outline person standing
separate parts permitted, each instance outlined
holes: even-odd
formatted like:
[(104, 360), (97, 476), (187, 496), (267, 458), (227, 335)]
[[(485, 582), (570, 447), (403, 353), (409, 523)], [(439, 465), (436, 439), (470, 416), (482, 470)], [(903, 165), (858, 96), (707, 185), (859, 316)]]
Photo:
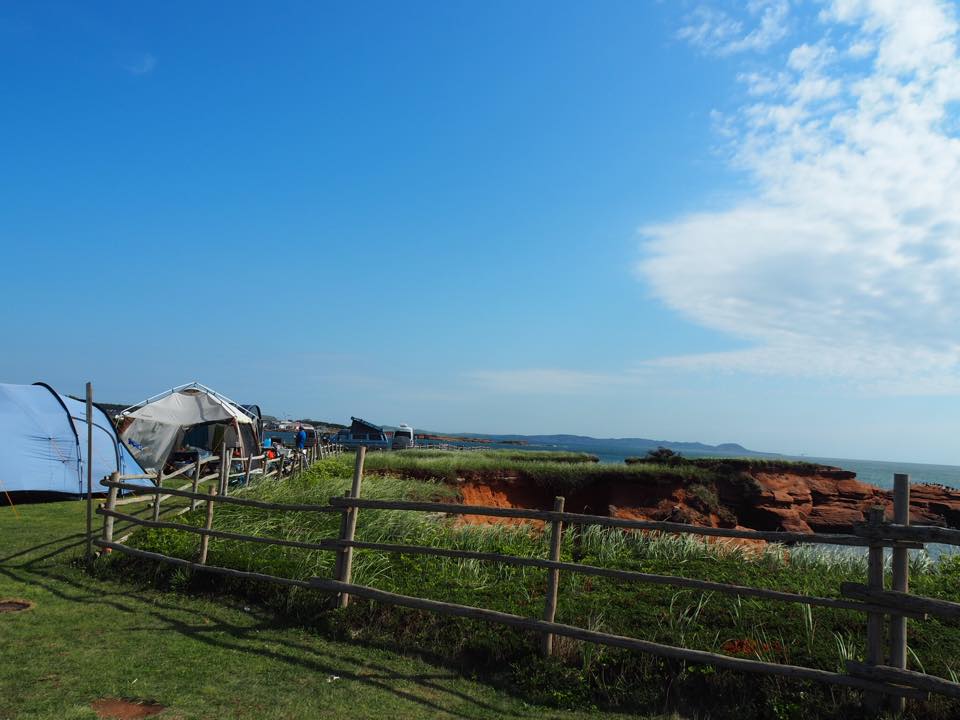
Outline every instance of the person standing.
[(307, 434), (305, 430), (302, 425), (298, 425), (298, 431), (296, 435), (296, 444), (297, 450), (302, 453), (305, 449), (306, 444)]

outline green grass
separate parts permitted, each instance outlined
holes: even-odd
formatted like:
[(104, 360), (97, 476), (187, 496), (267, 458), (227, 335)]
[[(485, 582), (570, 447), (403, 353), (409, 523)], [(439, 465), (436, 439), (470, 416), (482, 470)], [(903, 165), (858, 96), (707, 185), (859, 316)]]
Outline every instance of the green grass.
[(823, 465), (806, 461), (775, 458), (751, 457), (689, 457), (662, 450), (649, 452), (647, 456), (633, 456), (625, 458), (625, 463), (629, 465), (653, 464), (657, 465), (668, 464), (680, 466), (697, 467), (720, 472), (746, 471), (765, 472), (779, 472), (786, 471), (798, 474), (812, 474), (824, 469)]
[[(151, 565), (113, 558), (113, 569), (192, 592), (218, 591), (253, 600), (332, 637), (349, 637), (384, 646), (428, 651), (449, 665), (467, 668), (499, 684), (519, 688), (528, 699), (564, 707), (597, 707), (631, 710), (669, 707), (688, 714), (704, 713), (713, 718), (863, 718), (858, 693), (665, 661), (633, 653), (563, 640), (558, 641), (559, 658), (545, 661), (536, 656), (537, 637), (516, 630), (359, 601), (343, 612), (330, 612), (323, 594), (211, 579), (208, 575), (159, 572)], [(749, 647), (748, 656), (838, 671), (846, 658), (863, 659), (866, 619), (859, 613), (745, 599), (564, 573), (561, 581), (557, 620), (561, 622), (674, 645), (724, 653), (733, 641)], [(841, 581), (863, 581), (866, 571), (861, 556), (773, 546), (762, 552), (702, 542), (688, 537), (641, 535), (593, 528), (565, 535), (561, 557), (583, 563), (837, 597)], [(545, 571), (462, 560), (356, 551), (353, 581), (398, 593), (484, 607), (532, 617), (540, 616), (546, 582)], [(543, 534), (526, 528), (456, 526), (446, 518), (417, 513), (361, 510), (357, 538), (544, 557), (547, 548)], [(210, 547), (210, 563), (300, 578), (331, 575), (333, 555), (215, 540)], [(337, 536), (337, 515), (308, 514), (282, 515), (248, 509), (219, 507), (215, 527), (308, 541)], [(350, 458), (326, 461), (292, 483), (266, 483), (249, 489), (248, 496), (322, 503), (347, 488)], [(949, 678), (960, 669), (960, 630), (956, 625), (930, 620), (910, 623), (910, 645), (924, 671)], [(917, 593), (960, 601), (960, 560), (953, 558), (936, 563), (915, 559), (911, 585)], [(364, 480), (364, 497), (446, 499), (452, 491), (444, 482), (373, 475)], [(171, 531), (140, 532), (134, 541), (141, 547), (187, 558), (195, 557), (197, 536)], [(910, 704), (910, 716), (944, 720), (960, 715), (960, 703), (937, 697), (926, 705)], [(183, 517), (184, 522), (202, 523), (200, 512)]]
[(409, 458), (447, 458), (453, 455), (459, 456), (473, 455), (510, 463), (539, 462), (547, 461), (579, 464), (600, 462), (598, 456), (584, 452), (562, 451), (503, 450), (493, 449), (475, 449), (456, 451), (437, 449), (424, 448), (418, 449), (403, 450), (402, 455)]
[(372, 473), (394, 474), (417, 479), (453, 482), (460, 478), (483, 477), (511, 477), (557, 493), (571, 493), (601, 483), (663, 483), (679, 480), (686, 482), (707, 481), (715, 475), (710, 469), (692, 465), (644, 464), (622, 465), (555, 459), (553, 453), (497, 451), (456, 452), (450, 451), (405, 451), (367, 454), (365, 468)]
[(588, 718), (595, 713), (552, 710), (527, 703), (521, 696), (496, 689), (420, 654), (404, 654), (370, 644), (338, 641), (277, 615), (265, 606), (222, 594), (182, 593), (158, 590), (152, 577), (138, 576), (88, 575), (77, 560), (82, 549), (85, 508), (82, 502), (61, 503), (0, 508), (0, 597), (26, 598), (37, 604), (30, 612), (0, 615), (0, 720), (94, 719), (89, 703), (101, 697), (125, 697), (155, 700), (169, 707), (158, 719), (405, 718)]

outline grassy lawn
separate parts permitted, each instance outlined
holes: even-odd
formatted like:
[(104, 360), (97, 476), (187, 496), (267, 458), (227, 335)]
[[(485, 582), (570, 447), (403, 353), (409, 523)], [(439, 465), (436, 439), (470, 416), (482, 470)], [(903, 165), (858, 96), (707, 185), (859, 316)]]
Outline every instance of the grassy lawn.
[(83, 546), (84, 503), (63, 503), (0, 508), (0, 598), (22, 598), (36, 603), (34, 610), (0, 616), (0, 720), (27, 718), (95, 718), (90, 702), (102, 697), (151, 699), (168, 707), (158, 718), (535, 718), (597, 718), (597, 713), (559, 711), (534, 705), (417, 656), (407, 656), (373, 646), (329, 640), (312, 630), (292, 624), (257, 606), (222, 597), (214, 598), (155, 590), (149, 582), (91, 577), (76, 563)]

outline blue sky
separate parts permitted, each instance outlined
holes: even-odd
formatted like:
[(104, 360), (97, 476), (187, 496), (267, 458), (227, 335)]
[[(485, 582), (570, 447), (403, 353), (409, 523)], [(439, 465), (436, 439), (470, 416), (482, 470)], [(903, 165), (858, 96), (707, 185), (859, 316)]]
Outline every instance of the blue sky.
[(0, 80), (5, 91), (0, 136), (0, 237), (8, 270), (0, 291), (0, 320), (5, 330), (0, 382), (46, 380), (62, 391), (78, 393), (89, 378), (103, 401), (130, 402), (195, 379), (276, 414), (346, 420), (350, 415), (447, 431), (591, 434), (725, 442), (790, 453), (960, 463), (957, 446), (960, 339), (960, 220), (956, 104), (960, 99), (954, 4), (937, 1), (733, 2), (172, 3), (35, 3), (0, 6)]

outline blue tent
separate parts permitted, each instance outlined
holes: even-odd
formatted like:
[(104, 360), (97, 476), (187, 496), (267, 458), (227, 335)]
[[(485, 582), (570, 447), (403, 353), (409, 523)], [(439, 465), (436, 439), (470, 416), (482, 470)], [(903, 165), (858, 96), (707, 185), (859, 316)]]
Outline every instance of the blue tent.
[[(76, 496), (86, 493), (87, 451), (87, 428), (85, 403), (59, 394), (45, 383), (30, 385), (0, 384), (0, 503), (6, 493), (55, 493)], [(93, 472), (94, 492), (103, 492), (99, 480), (113, 472), (128, 474), (142, 474), (143, 470), (123, 445), (119, 443), (112, 423), (103, 411), (95, 407), (93, 417)], [(134, 481), (139, 484), (150, 484), (150, 480)]]

